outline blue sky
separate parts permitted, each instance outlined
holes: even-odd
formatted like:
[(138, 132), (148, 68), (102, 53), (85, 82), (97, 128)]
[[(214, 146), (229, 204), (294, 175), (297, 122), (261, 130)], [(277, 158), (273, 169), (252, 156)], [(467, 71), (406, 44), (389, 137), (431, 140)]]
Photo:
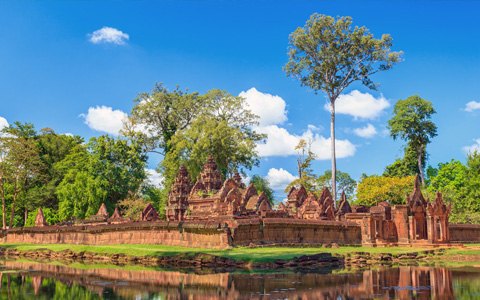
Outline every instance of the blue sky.
[[(172, 90), (176, 85), (203, 93), (211, 89), (223, 89), (236, 96), (244, 92), (252, 106), (262, 117), (262, 131), (271, 133), (271, 139), (259, 150), (263, 156), (260, 166), (249, 173), (267, 176), (278, 192), (296, 173), (296, 159), (292, 152), (293, 144), (301, 137), (314, 137), (319, 158), (314, 164), (314, 171), (319, 174), (330, 168), (328, 145), (330, 115), (324, 108), (326, 97), (301, 86), (299, 82), (286, 77), (282, 68), (287, 61), (288, 35), (315, 13), (337, 16), (352, 16), (354, 25), (365, 26), (377, 37), (387, 32), (394, 38), (394, 51), (403, 50), (405, 60), (389, 71), (376, 74), (372, 79), (381, 85), (378, 91), (371, 91), (356, 83), (345, 91), (344, 106), (337, 114), (338, 168), (358, 179), (362, 173), (381, 174), (386, 166), (402, 155), (402, 141), (393, 142), (385, 130), (395, 101), (416, 94), (432, 102), (437, 114), (432, 118), (438, 127), (438, 135), (427, 148), (430, 155), (429, 164), (434, 165), (454, 159), (465, 161), (467, 147), (480, 147), (480, 98), (477, 90), (480, 82), (480, 32), (478, 28), (479, 1), (164, 1), (50, 1), (46, 2), (2, 1), (0, 5), (0, 125), (17, 121), (32, 122), (37, 129), (51, 126), (56, 132), (77, 134), (88, 138), (115, 131), (122, 114), (130, 112), (136, 94), (150, 90), (156, 82), (162, 82)], [(153, 168), (162, 158), (151, 156), (149, 168)], [(113, 29), (100, 31), (105, 26)]]

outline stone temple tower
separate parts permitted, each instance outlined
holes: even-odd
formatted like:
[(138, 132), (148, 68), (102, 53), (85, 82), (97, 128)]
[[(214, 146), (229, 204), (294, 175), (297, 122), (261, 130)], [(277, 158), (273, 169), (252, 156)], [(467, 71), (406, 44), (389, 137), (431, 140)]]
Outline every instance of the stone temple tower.
[(185, 213), (188, 208), (188, 203), (187, 199), (190, 192), (191, 187), (189, 175), (187, 170), (183, 164), (176, 177), (171, 189), (169, 193), (168, 202), (166, 209), (167, 220), (172, 221), (183, 221), (185, 217)]
[(220, 172), (217, 165), (213, 159), (214, 158), (210, 155), (207, 161), (202, 170), (201, 175), (202, 182), (205, 188), (208, 192), (213, 191), (215, 191), (221, 189), (222, 185), (221, 173)]

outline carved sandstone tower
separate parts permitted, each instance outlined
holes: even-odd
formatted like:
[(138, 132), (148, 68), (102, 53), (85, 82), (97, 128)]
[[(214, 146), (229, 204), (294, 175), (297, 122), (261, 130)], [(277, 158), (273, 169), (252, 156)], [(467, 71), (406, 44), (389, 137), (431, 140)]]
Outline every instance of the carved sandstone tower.
[(188, 203), (187, 199), (191, 188), (189, 175), (187, 170), (183, 164), (176, 177), (173, 185), (169, 193), (168, 201), (166, 209), (166, 215), (168, 221), (182, 221), (185, 219), (185, 215), (188, 208)]

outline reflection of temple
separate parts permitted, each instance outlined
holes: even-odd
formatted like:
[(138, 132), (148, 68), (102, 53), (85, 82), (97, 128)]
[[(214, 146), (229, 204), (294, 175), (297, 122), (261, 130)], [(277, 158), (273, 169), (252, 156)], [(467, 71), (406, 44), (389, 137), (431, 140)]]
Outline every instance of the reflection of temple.
[[(243, 273), (205, 273), (199, 274), (174, 271), (128, 270), (117, 268), (93, 268), (86, 270), (51, 264), (26, 262), (6, 261), (4, 266), (8, 271), (7, 276), (16, 276), (12, 270), (19, 270), (19, 276), (31, 276), (34, 294), (40, 298), (47, 293), (51, 297), (55, 289), (55, 282), (61, 282), (70, 286), (77, 285), (85, 287), (89, 290), (109, 297), (120, 296), (131, 299), (145, 298), (148, 294), (153, 300), (157, 294), (166, 299), (335, 299), (446, 299), (456, 299), (455, 291), (452, 284), (454, 279), (463, 281), (476, 279), (473, 285), (478, 283), (479, 273), (430, 267), (414, 267), (380, 268), (376, 270), (366, 270), (352, 273), (346, 272), (338, 274), (323, 270), (324, 273)], [(50, 278), (55, 280), (45, 280), (46, 285), (42, 289), (42, 280)], [(1, 286), (3, 292), (8, 288), (6, 284)], [(53, 288), (47, 284), (54, 284)]]
[(435, 200), (431, 203), (428, 198), (424, 198), (420, 190), (420, 185), (418, 176), (417, 174), (415, 181), (414, 189), (410, 195), (406, 195), (406, 205), (396, 205), (392, 208), (387, 202), (381, 202), (378, 206), (367, 208), (362, 206), (363, 212), (346, 214), (346, 220), (356, 222), (362, 227), (362, 244), (367, 245), (396, 244), (414, 244), (419, 245), (445, 243), (449, 243), (449, 231), (448, 220), (450, 209), (450, 205), (446, 206), (443, 202), (441, 193), (437, 193)]
[(345, 296), (357, 299), (373, 298), (378, 299), (439, 299), (455, 299), (452, 283), (452, 272), (444, 268), (420, 267), (405, 267), (407, 266), (392, 269), (375, 271), (369, 270), (363, 271), (363, 282), (357, 286), (350, 289)]

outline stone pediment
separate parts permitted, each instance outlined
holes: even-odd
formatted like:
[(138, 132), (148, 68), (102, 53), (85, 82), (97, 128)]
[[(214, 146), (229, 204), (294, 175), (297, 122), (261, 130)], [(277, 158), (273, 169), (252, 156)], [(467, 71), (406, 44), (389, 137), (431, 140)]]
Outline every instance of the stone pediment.
[(194, 197), (197, 196), (198, 196), (199, 192), (202, 193), (206, 193), (206, 189), (202, 182), (200, 178), (197, 178), (197, 180), (193, 187), (190, 193), (190, 195)]
[(116, 207), (114, 212), (111, 217), (112, 219), (115, 218), (122, 218), (122, 216), (118, 207)]
[(420, 182), (418, 174), (415, 176), (414, 188), (409, 196), (408, 194), (406, 198), (407, 200), (407, 204), (411, 209), (413, 211), (418, 211), (418, 207), (422, 207), (424, 212), (426, 210), (427, 206), (427, 202), (423, 196), (421, 192), (420, 186)]
[(147, 205), (141, 213), (140, 219), (142, 220), (140, 221), (156, 221), (159, 219), (158, 214), (151, 203), (148, 203)]
[(431, 215), (447, 215), (449, 214), (451, 209), (450, 204), (448, 206), (443, 203), (442, 194), (438, 192), (437, 191), (435, 200), (431, 203), (428, 203), (427, 212)]
[(99, 210), (96, 215), (100, 217), (101, 216), (107, 218), (109, 217), (109, 214), (106, 207), (104, 203), (103, 202)]
[(43, 214), (43, 212), (41, 208), (39, 208), (37, 212), (37, 214), (35, 220), (35, 226), (48, 226), (48, 225)]
[(347, 199), (344, 191), (342, 191), (341, 198), (338, 205), (338, 213), (344, 214), (349, 213), (353, 212), (352, 211), (351, 207)]
[(246, 206), (250, 198), (258, 195), (257, 191), (253, 184), (250, 184), (242, 193), (242, 205)]
[(226, 197), (231, 190), (236, 189), (237, 189), (237, 185), (235, 181), (231, 178), (228, 178), (223, 184), (219, 192), (219, 196), (222, 198)]
[(328, 200), (328, 198), (332, 199), (332, 196), (328, 188), (326, 187), (324, 187), (318, 199), (319, 200), (319, 204), (321, 204), (323, 205), (327, 198)]

